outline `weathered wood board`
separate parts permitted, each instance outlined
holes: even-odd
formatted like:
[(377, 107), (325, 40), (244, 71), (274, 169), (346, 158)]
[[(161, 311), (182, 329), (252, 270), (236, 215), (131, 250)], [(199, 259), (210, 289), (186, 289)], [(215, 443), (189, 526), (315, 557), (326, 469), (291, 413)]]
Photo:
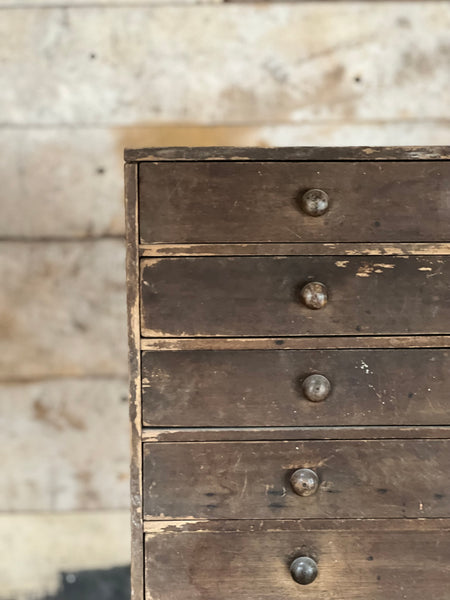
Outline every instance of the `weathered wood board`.
[(0, 421), (2, 428), (0, 439), (0, 454), (2, 458), (2, 485), (0, 489), (0, 512), (43, 511), (50, 513), (65, 511), (127, 509), (129, 505), (129, 442), (126, 433), (128, 404), (127, 381), (123, 378), (67, 378), (20, 384), (0, 385)]
[[(141, 331), (144, 337), (277, 336), (400, 334), (442, 334), (450, 332), (450, 299), (448, 284), (450, 273), (449, 256), (433, 257), (402, 256), (385, 258), (348, 256), (343, 260), (337, 257), (278, 257), (211, 257), (143, 259), (141, 279), (142, 299)], [(328, 302), (324, 308), (312, 310), (302, 303), (301, 291), (308, 282), (321, 282), (328, 289)]]
[(19, 125), (76, 125), (224, 124), (299, 123), (322, 120), (333, 130), (333, 124), (361, 121), (381, 122), (380, 130), (386, 121), (447, 119), (450, 86), (448, 32), (450, 25), (450, 14), (441, 2), (345, 3), (318, 3), (219, 5), (135, 7), (131, 12), (128, 6), (76, 8), (25, 8), (3, 9), (0, 24), (0, 55), (3, 75), (12, 84), (2, 86), (0, 93), (0, 111), (3, 123)]
[[(143, 422), (145, 426), (170, 427), (236, 427), (293, 426), (443, 425), (450, 423), (449, 389), (450, 385), (450, 349), (363, 350), (278, 350), (227, 350), (144, 352), (142, 358), (142, 388)], [(306, 378), (313, 373), (321, 373), (331, 382), (331, 392), (323, 402), (310, 402), (302, 388)]]
[(105, 239), (80, 243), (71, 241), (53, 242), (1, 242), (0, 247), (0, 278), (2, 282), (2, 292), (0, 296), (0, 381), (28, 381), (47, 377), (98, 376), (127, 377), (125, 280), (125, 250), (123, 241)]
[[(306, 600), (360, 600), (366, 598), (373, 600), (398, 599), (421, 600), (429, 595), (435, 600), (448, 600), (450, 541), (448, 522), (435, 519), (426, 522), (402, 520), (388, 522), (383, 520), (368, 521), (320, 522), (283, 521), (221, 522), (216, 525), (197, 523), (190, 528), (184, 524), (168, 523), (146, 535), (146, 583), (148, 600), (202, 600), (228, 600), (257, 598), (261, 600), (295, 600), (300, 597)], [(301, 586), (294, 582), (289, 572), (289, 567), (294, 558), (307, 554), (315, 559), (318, 565), (318, 577), (311, 585)]]
[[(450, 466), (450, 440), (433, 440), (372, 440), (314, 441), (153, 443), (144, 445), (144, 514), (146, 519), (232, 519), (391, 518), (450, 517), (450, 483), (448, 477)], [(298, 496), (291, 488), (290, 479), (293, 472), (302, 468), (312, 469), (317, 473), (320, 483), (317, 493), (307, 497)]]

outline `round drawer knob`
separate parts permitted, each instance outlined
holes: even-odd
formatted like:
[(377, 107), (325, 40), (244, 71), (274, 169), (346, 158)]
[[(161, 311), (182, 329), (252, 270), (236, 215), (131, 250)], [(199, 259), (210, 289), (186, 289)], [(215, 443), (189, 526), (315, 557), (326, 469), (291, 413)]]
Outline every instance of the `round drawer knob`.
[(328, 396), (331, 390), (331, 385), (329, 380), (324, 376), (320, 374), (312, 374), (305, 378), (302, 385), (303, 392), (306, 398), (312, 402), (320, 402), (325, 400)]
[(292, 563), (290, 567), (290, 571), (293, 578), (296, 582), (303, 585), (307, 585), (313, 582), (316, 578), (318, 574), (318, 570), (317, 565), (315, 561), (309, 557), (302, 556), (295, 559)]
[(328, 298), (326, 286), (319, 282), (310, 282), (303, 287), (300, 294), (302, 300), (306, 307), (310, 308), (315, 310), (323, 308), (327, 303)]
[(311, 216), (316, 217), (323, 215), (328, 209), (329, 203), (329, 197), (327, 193), (322, 190), (318, 189), (310, 189), (303, 194), (301, 202), (302, 210), (307, 214)]
[(316, 493), (318, 489), (319, 485), (319, 479), (317, 475), (312, 469), (303, 468), (295, 471), (291, 476), (290, 481), (293, 491), (297, 494), (301, 496), (310, 496)]

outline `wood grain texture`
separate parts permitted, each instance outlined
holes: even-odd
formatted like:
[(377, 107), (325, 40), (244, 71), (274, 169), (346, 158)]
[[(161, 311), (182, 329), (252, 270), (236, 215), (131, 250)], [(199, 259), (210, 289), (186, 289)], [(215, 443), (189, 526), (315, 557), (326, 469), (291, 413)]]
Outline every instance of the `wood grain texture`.
[[(140, 192), (140, 243), (180, 242), (187, 243), (325, 242), (447, 242), (450, 238), (450, 162), (389, 162), (385, 163), (333, 162), (316, 162), (236, 163), (230, 162), (141, 164), (139, 168)], [(301, 208), (301, 198), (308, 189), (321, 189), (329, 195), (329, 209), (319, 217), (308, 216)]]
[(348, 349), (393, 348), (450, 348), (450, 335), (431, 335), (408, 336), (402, 335), (398, 336), (326, 336), (303, 338), (299, 337), (255, 338), (171, 338), (141, 338), (141, 349), (151, 351), (157, 350), (164, 351), (217, 350), (263, 350), (278, 349), (293, 350)]
[(69, 511), (127, 509), (129, 505), (129, 441), (124, 429), (127, 418), (127, 379), (123, 378), (68, 378), (38, 381), (30, 383), (0, 385), (0, 421), (2, 428), (0, 439), (0, 454), (2, 458), (2, 484), (0, 488), (0, 511), (5, 514), (38, 511), (50, 513)]
[[(236, 598), (266, 600), (294, 600), (300, 597), (309, 600), (333, 600), (338, 599), (359, 600), (363, 597), (372, 600), (421, 600), (429, 595), (435, 600), (447, 600), (450, 575), (448, 564), (450, 556), (450, 539), (448, 527), (438, 520), (434, 523), (403, 521), (397, 522), (376, 521), (319, 523), (307, 522), (246, 522), (242, 526), (234, 522), (225, 528), (220, 524), (223, 533), (219, 535), (207, 525), (201, 524), (192, 532), (175, 524), (165, 526), (166, 531), (155, 532), (146, 536), (146, 587), (148, 600), (232, 600)], [(319, 574), (315, 582), (308, 586), (298, 586), (290, 576), (289, 567), (293, 559), (306, 554), (318, 562)]]
[[(394, 257), (382, 260), (372, 257), (348, 257), (343, 261), (328, 257), (219, 257), (145, 259), (141, 262), (142, 302), (141, 334), (145, 337), (249, 336), (385, 334), (449, 334), (450, 312), (450, 299), (448, 284), (450, 273), (450, 260), (446, 257), (414, 257)], [(304, 306), (299, 299), (300, 288), (310, 281), (320, 281), (327, 286), (329, 297), (328, 304), (324, 309), (315, 311)]]
[(238, 441), (311, 440), (380, 439), (445, 439), (450, 438), (450, 426), (380, 426), (312, 427), (293, 427), (289, 426), (277, 427), (267, 427), (253, 428), (249, 427), (227, 428), (188, 428), (190, 427), (165, 429), (159, 428), (144, 428), (142, 434), (143, 441), (152, 443), (167, 442)]
[(139, 162), (187, 161), (191, 162), (206, 161), (330, 161), (370, 161), (377, 160), (381, 161), (418, 160), (446, 160), (450, 158), (450, 146), (436, 146), (350, 146), (334, 147), (330, 146), (278, 147), (244, 147), (224, 146), (218, 147), (212, 146), (200, 147), (180, 146), (176, 147), (132, 148), (125, 149), (124, 156), (126, 161)]
[(335, 124), (366, 121), (377, 124), (379, 129), (398, 119), (428, 121), (448, 119), (448, 33), (450, 17), (439, 2), (416, 2), (383, 3), (374, 2), (348, 3), (309, 3), (251, 5), (167, 6), (103, 6), (3, 9), (0, 25), (0, 54), (7, 83), (0, 92), (0, 111), (3, 123), (19, 125), (66, 125), (233, 124), (302, 123), (320, 120), (330, 128)]
[[(254, 519), (361, 518), (391, 518), (450, 517), (450, 484), (448, 478), (450, 463), (450, 440), (346, 440), (342, 441), (318, 441), (166, 443), (144, 444), (144, 514), (146, 519)], [(319, 477), (320, 485), (316, 495), (301, 498), (291, 490), (289, 480), (291, 474), (299, 468), (313, 469)]]
[(0, 380), (11, 382), (60, 377), (98, 376), (127, 377), (125, 277), (124, 259), (125, 251), (123, 240), (102, 239), (82, 242), (66, 241), (32, 242), (0, 242), (0, 279), (2, 283), (0, 298)]
[(143, 571), (144, 563), (142, 536), (143, 511), (142, 506), (142, 450), (141, 435), (142, 431), (141, 408), (141, 366), (139, 308), (140, 301), (139, 284), (139, 262), (137, 249), (139, 233), (138, 228), (138, 203), (137, 170), (135, 165), (126, 164), (124, 173), (125, 181), (125, 212), (127, 227), (126, 245), (127, 299), (129, 366), (129, 410), (131, 430), (130, 498), (131, 518), (131, 600), (142, 600), (144, 593)]
[[(144, 352), (142, 356), (142, 386), (143, 422), (146, 426), (169, 427), (223, 427), (302, 426), (415, 425), (444, 425), (450, 423), (450, 408), (448, 404), (448, 390), (450, 386), (450, 350), (297, 350), (284, 350)], [(301, 386), (306, 377), (313, 373), (319, 373), (327, 377), (331, 384), (331, 394), (323, 402), (311, 402), (305, 396)]]
[(370, 244), (364, 243), (274, 243), (261, 244), (253, 243), (236, 244), (232, 243), (220, 244), (140, 244), (140, 256), (146, 257), (207, 256), (227, 256), (254, 255), (258, 256), (289, 255), (298, 256), (302, 255), (319, 256), (373, 255), (378, 256), (403, 255), (450, 255), (450, 243), (405, 243), (391, 244), (371, 242)]

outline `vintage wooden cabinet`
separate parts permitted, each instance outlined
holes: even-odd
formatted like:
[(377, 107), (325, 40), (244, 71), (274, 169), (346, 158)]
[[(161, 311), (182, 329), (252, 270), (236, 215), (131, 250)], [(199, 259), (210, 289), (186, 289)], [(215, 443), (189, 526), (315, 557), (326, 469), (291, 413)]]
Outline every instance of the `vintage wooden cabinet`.
[(132, 583), (134, 600), (449, 600), (450, 579), (450, 149), (441, 147), (417, 148), (158, 148), (126, 151), (127, 260), (133, 454), (131, 471), (133, 548)]

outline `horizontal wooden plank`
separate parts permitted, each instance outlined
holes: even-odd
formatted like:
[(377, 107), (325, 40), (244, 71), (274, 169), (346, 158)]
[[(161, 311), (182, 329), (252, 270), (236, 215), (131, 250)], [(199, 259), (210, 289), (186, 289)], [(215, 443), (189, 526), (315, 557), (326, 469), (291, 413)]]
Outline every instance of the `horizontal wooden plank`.
[(385, 161), (446, 160), (450, 159), (450, 150), (449, 146), (367, 146), (352, 146), (334, 147), (329, 146), (274, 147), (270, 148), (256, 147), (235, 147), (231, 146), (213, 147), (185, 147), (125, 148), (124, 157), (127, 162), (168, 162), (229, 161), (235, 162), (248, 161), (268, 161), (272, 162), (281, 161)]
[[(450, 238), (450, 161), (364, 163), (358, 162), (257, 162), (145, 163), (139, 166), (139, 215), (141, 243), (198, 243), (316, 242), (447, 242)], [(327, 197), (327, 209), (319, 216), (312, 216), (304, 209), (303, 198), (308, 191), (318, 189)]]
[[(450, 408), (448, 404), (448, 390), (450, 386), (450, 350), (400, 350), (279, 350), (144, 352), (142, 356), (142, 400), (144, 425), (160, 427), (242, 427), (402, 425), (446, 425), (450, 423)], [(306, 378), (318, 373), (326, 377), (330, 384), (331, 390), (325, 399), (319, 403), (310, 401), (304, 388)]]
[(414, 427), (390, 426), (386, 427), (378, 426), (350, 427), (306, 427), (306, 428), (286, 426), (287, 427), (272, 427), (252, 428), (248, 427), (228, 428), (172, 428), (168, 429), (156, 428), (144, 428), (142, 434), (143, 442), (181, 442), (226, 441), (262, 441), (285, 440), (323, 440), (328, 439), (332, 440), (355, 439), (443, 439), (450, 438), (450, 426)]
[[(401, 440), (395, 440), (242, 442), (164, 443), (144, 445), (143, 470), (144, 518), (161, 520), (208, 518), (212, 519), (249, 518), (271, 519), (286, 518), (404, 518), (435, 517), (446, 518), (450, 517), (450, 485), (447, 474), (450, 467), (450, 440)], [(294, 492), (289, 479), (297, 469), (313, 469), (320, 483), (315, 494), (303, 497)]]
[(0, 440), (0, 453), (2, 457), (2, 485), (0, 491), (0, 512), (36, 511), (99, 510), (125, 508), (129, 507), (129, 432), (126, 426), (128, 407), (127, 379), (87, 378), (44, 381), (30, 384), (0, 385), (0, 422), (4, 423), (4, 430)]
[[(372, 257), (360, 257), (350, 256), (343, 260), (327, 257), (292, 257), (209, 257), (142, 259), (142, 305), (141, 336), (146, 337), (289, 336), (372, 334), (448, 334), (450, 319), (450, 298), (448, 292), (450, 273), (450, 260), (446, 257), (393, 257), (383, 260)], [(328, 291), (328, 303), (321, 310), (312, 310), (303, 304), (300, 297), (303, 286), (314, 281), (323, 283)]]
[(97, 128), (26, 128), (0, 128), (0, 144), (9, 150), (4, 152), (0, 167), (0, 175), (2, 182), (2, 218), (0, 224), (0, 238), (85, 238), (99, 236), (118, 236), (124, 233), (123, 191), (123, 167), (114, 132)]
[[(304, 3), (261, 5), (228, 5), (171, 6), (135, 7), (131, 13), (128, 6), (55, 8), (3, 8), (0, 30), (2, 68), (8, 83), (0, 90), (0, 113), (4, 124), (30, 125), (57, 124), (112, 125), (161, 123), (248, 124), (302, 122), (319, 118), (336, 123), (349, 120), (448, 119), (448, 56), (447, 47), (450, 16), (437, 2), (372, 3)], [(177, 44), (172, 42), (177, 31)]]
[[(340, 122), (333, 125), (317, 123), (291, 125), (231, 126), (209, 126), (141, 125), (126, 127), (87, 127), (83, 126), (63, 127), (0, 127), (0, 145), (7, 149), (0, 163), (0, 177), (2, 181), (2, 218), (0, 222), (0, 239), (89, 238), (99, 236), (119, 236), (124, 234), (123, 201), (123, 146), (130, 145), (180, 143), (192, 145), (212, 144), (289, 145), (300, 139), (311, 144), (356, 143), (369, 139), (387, 143), (402, 144), (420, 140), (426, 143), (443, 143), (450, 138), (450, 123), (419, 121), (413, 123), (392, 121), (381, 126), (371, 122)], [(295, 243), (291, 250), (285, 249), (283, 253), (295, 252)], [(214, 253), (224, 253), (218, 248), (214, 248)], [(164, 249), (158, 249), (158, 254), (164, 254)]]
[(306, 349), (314, 350), (318, 349), (349, 348), (431, 348), (450, 347), (450, 336), (435, 335), (431, 336), (372, 336), (368, 337), (354, 336), (326, 336), (302, 338), (283, 337), (271, 338), (201, 338), (185, 339), (155, 338), (151, 339), (145, 338), (141, 339), (141, 350), (173, 351), (194, 350), (247, 350), (254, 349), (258, 350), (278, 348), (297, 350)]
[(184, 521), (144, 521), (144, 532), (148, 539), (157, 536), (177, 534), (180, 539), (183, 534), (200, 533), (251, 533), (256, 535), (271, 532), (277, 532), (284, 533), (288, 532), (301, 533), (315, 531), (355, 531), (365, 532), (376, 531), (417, 532), (450, 531), (450, 519), (437, 518), (433, 519), (383, 519), (284, 519), (268, 520), (254, 519), (238, 520), (234, 519), (220, 520), (212, 520), (200, 519)]
[(140, 256), (145, 257), (207, 256), (235, 256), (256, 255), (260, 256), (289, 255), (331, 256), (362, 255), (386, 256), (397, 255), (450, 255), (450, 243), (403, 243), (395, 244), (365, 243), (361, 244), (355, 243), (287, 243), (278, 244), (270, 243), (266, 244), (250, 243), (240, 244), (228, 243), (224, 244), (146, 244), (140, 245)]
[[(116, 567), (129, 565), (129, 511), (125, 509), (110, 511), (85, 511), (54, 514), (48, 513), (34, 513), (0, 514), (0, 553), (2, 557), (1, 574), (1, 597), (6, 599), (29, 600), (35, 598), (56, 598), (62, 594), (72, 594), (74, 590), (71, 584), (75, 582), (79, 571), (107, 570)], [(86, 590), (82, 597), (89, 597)]]
[[(447, 565), (450, 557), (450, 537), (448, 529), (439, 519), (436, 523), (400, 520), (401, 522), (335, 522), (329, 524), (306, 522), (249, 522), (229, 527), (220, 536), (203, 523), (197, 531), (181, 533), (176, 524), (166, 524), (167, 531), (146, 536), (146, 576), (147, 598), (153, 600), (177, 600), (206, 598), (213, 600), (255, 599), (262, 600), (293, 600), (300, 597), (306, 600), (337, 598), (359, 600), (363, 597), (373, 600), (403, 600), (421, 600), (429, 594), (436, 600), (447, 600), (450, 577)], [(318, 567), (318, 578), (310, 585), (299, 586), (288, 572), (294, 558), (305, 555), (314, 559)]]
[[(154, 4), (161, 5), (169, 5), (173, 4), (173, 0), (0, 0), (0, 9), (5, 9), (12, 8), (16, 9), (35, 8), (48, 9), (49, 7), (62, 8), (83, 8), (102, 7), (106, 8), (115, 7), (125, 7), (129, 6), (131, 11), (136, 6), (150, 6)], [(215, 4), (220, 3), (224, 0), (181, 0), (176, 4), (183, 4), (189, 5), (196, 4)]]
[(82, 242), (40, 242), (1, 242), (0, 247), (0, 278), (2, 282), (2, 293), (0, 297), (0, 381), (30, 380), (51, 377), (92, 375), (101, 376), (126, 377), (127, 371), (125, 276), (125, 249), (122, 240), (105, 240)]

